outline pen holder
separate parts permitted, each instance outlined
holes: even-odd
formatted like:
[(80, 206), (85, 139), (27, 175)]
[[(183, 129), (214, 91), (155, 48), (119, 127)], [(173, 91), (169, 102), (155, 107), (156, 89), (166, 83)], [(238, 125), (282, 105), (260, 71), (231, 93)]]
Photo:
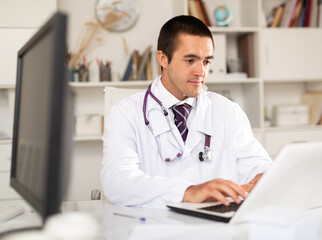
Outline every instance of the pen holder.
[(100, 67), (99, 68), (99, 73), (100, 79), (98, 80), (103, 81), (111, 81), (112, 78), (111, 73), (111, 67), (109, 66), (102, 66)]
[(70, 67), (69, 66), (67, 72), (68, 70), (68, 80), (71, 82), (75, 82), (75, 75), (77, 72), (78, 71), (74, 68)]
[(78, 70), (79, 82), (89, 82), (89, 72), (88, 67), (87, 69), (85, 65), (80, 65), (79, 69)]

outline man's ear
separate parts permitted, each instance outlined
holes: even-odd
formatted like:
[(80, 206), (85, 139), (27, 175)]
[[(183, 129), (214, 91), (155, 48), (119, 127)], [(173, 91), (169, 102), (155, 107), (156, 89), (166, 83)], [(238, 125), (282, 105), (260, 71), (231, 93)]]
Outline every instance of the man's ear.
[(157, 53), (157, 58), (159, 63), (163, 69), (167, 69), (168, 61), (168, 60), (167, 56), (162, 52), (164, 51), (159, 50)]

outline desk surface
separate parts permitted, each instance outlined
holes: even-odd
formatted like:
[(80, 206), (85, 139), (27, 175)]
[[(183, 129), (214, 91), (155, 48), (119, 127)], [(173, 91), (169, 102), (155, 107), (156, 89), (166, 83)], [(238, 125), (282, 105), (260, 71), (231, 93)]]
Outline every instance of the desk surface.
[[(153, 209), (130, 207), (116, 206), (103, 201), (82, 201), (80, 202), (65, 202), (62, 207), (64, 213), (78, 211), (84, 212), (94, 216), (98, 220), (99, 226), (102, 231), (103, 239), (123, 240), (127, 239), (131, 240), (140, 239), (196, 239), (248, 239), (247, 229), (248, 229), (247, 223), (244, 224), (232, 225), (180, 214), (171, 211), (167, 209)], [(0, 224), (0, 232), (22, 227), (41, 226), (41, 220), (39, 215), (32, 210), (24, 201), (16, 201), (14, 202), (0, 202), (0, 204), (20, 204), (24, 206), (26, 210), (24, 214), (17, 217), (4, 223)], [(319, 238), (317, 239), (322, 239), (322, 209), (315, 209), (314, 214), (318, 216)], [(115, 215), (115, 213), (138, 217), (132, 218)], [(139, 217), (144, 217), (146, 221), (140, 221)]]

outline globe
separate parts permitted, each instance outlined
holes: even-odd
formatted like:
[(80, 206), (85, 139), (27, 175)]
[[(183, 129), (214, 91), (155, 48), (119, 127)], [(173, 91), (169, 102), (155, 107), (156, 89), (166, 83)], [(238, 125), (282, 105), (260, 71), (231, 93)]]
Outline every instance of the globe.
[(216, 21), (216, 25), (222, 27), (226, 26), (230, 23), (233, 18), (230, 8), (226, 5), (221, 5), (217, 7), (214, 12), (214, 17)]

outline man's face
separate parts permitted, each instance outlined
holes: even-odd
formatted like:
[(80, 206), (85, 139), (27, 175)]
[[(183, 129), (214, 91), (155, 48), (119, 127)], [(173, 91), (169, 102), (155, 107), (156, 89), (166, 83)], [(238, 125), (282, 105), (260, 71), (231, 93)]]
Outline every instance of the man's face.
[(208, 74), (210, 61), (213, 59), (213, 47), (211, 38), (184, 34), (180, 34), (178, 43), (170, 63), (168, 63), (168, 58), (161, 52), (157, 53), (163, 55), (163, 62), (162, 57), (160, 58), (162, 63), (163, 69), (162, 82), (167, 90), (180, 100), (184, 100), (188, 97), (195, 97), (199, 96)]

